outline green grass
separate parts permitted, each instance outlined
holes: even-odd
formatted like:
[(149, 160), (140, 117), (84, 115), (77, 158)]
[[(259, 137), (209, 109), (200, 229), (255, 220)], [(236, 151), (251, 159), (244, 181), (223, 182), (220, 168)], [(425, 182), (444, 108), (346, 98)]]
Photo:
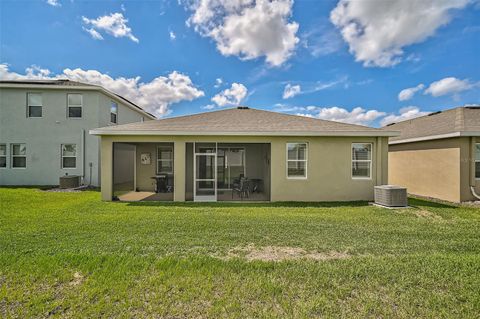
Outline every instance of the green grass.
[[(390, 210), (370, 206), (362, 202), (346, 203), (198, 204), (126, 203), (101, 203), (99, 192), (53, 193), (30, 188), (1, 188), (0, 193), (0, 317), (124, 317), (215, 318), (284, 317), (404, 317), (480, 317), (480, 209), (451, 206), (413, 199), (409, 202), (416, 208), (405, 210)], [(248, 250), (271, 246), (295, 248), (318, 254), (340, 253), (349, 258), (321, 260), (305, 258), (274, 261), (248, 260)], [(229, 252), (237, 250), (242, 252), (230, 258)]]

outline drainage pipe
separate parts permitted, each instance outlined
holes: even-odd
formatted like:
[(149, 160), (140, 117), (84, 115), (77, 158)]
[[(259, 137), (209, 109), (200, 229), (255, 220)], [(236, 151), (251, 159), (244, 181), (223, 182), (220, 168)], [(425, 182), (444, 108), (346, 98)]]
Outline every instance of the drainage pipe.
[(473, 196), (480, 200), (480, 195), (477, 194), (475, 190), (474, 186), (470, 186), (470, 189)]

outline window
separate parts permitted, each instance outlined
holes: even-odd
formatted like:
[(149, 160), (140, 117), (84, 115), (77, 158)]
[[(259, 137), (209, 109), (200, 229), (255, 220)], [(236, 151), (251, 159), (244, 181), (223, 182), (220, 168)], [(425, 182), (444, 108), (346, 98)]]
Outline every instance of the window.
[(480, 143), (476, 143), (475, 148), (475, 178), (480, 179)]
[(7, 163), (7, 149), (6, 144), (0, 144), (0, 168), (6, 168)]
[(352, 143), (352, 178), (357, 179), (371, 179), (372, 159), (372, 143)]
[(157, 149), (157, 174), (168, 173), (173, 173), (173, 147), (169, 146), (159, 146)]
[(117, 123), (118, 111), (118, 104), (112, 101), (111, 104), (110, 115), (110, 119), (111, 123)]
[(39, 93), (28, 93), (27, 96), (27, 113), (28, 117), (35, 118), (41, 118), (42, 116), (42, 95)]
[(26, 144), (13, 144), (11, 145), (12, 163), (12, 168), (26, 168)]
[(61, 147), (61, 154), (62, 168), (66, 169), (75, 168), (76, 168), (76, 144), (62, 144)]
[(83, 96), (80, 94), (67, 94), (67, 113), (68, 118), (81, 118), (82, 116)]
[(287, 143), (287, 178), (294, 178), (303, 179), (307, 178), (307, 160), (308, 156), (307, 149), (307, 143)]

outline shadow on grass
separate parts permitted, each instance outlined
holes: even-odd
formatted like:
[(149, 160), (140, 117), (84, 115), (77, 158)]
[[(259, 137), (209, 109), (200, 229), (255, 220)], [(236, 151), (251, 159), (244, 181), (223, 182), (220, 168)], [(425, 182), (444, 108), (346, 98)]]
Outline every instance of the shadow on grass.
[(433, 200), (427, 200), (419, 198), (411, 197), (409, 199), (409, 205), (413, 207), (417, 208), (420, 206), (436, 208), (452, 208), (454, 209), (459, 207), (460, 206), (453, 204), (455, 203), (450, 203), (441, 201)]
[(304, 208), (313, 208), (311, 207), (326, 208), (351, 207), (364, 207), (370, 205), (365, 201), (341, 202), (210, 202), (206, 203), (190, 202), (160, 202), (156, 201), (134, 202), (123, 202), (119, 201), (118, 203), (125, 203), (129, 206), (152, 207), (210, 207), (214, 208), (231, 207), (281, 207)]

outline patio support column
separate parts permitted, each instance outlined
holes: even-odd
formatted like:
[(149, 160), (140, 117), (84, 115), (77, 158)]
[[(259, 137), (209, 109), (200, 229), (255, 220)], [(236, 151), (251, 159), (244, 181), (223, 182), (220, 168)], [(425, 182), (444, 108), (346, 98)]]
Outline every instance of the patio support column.
[(113, 194), (113, 144), (110, 138), (105, 136), (101, 138), (101, 196), (102, 200), (107, 201), (111, 201)]
[(185, 173), (186, 161), (185, 163), (186, 155), (186, 143), (183, 141), (175, 141), (174, 144), (174, 201), (179, 202), (185, 202)]

